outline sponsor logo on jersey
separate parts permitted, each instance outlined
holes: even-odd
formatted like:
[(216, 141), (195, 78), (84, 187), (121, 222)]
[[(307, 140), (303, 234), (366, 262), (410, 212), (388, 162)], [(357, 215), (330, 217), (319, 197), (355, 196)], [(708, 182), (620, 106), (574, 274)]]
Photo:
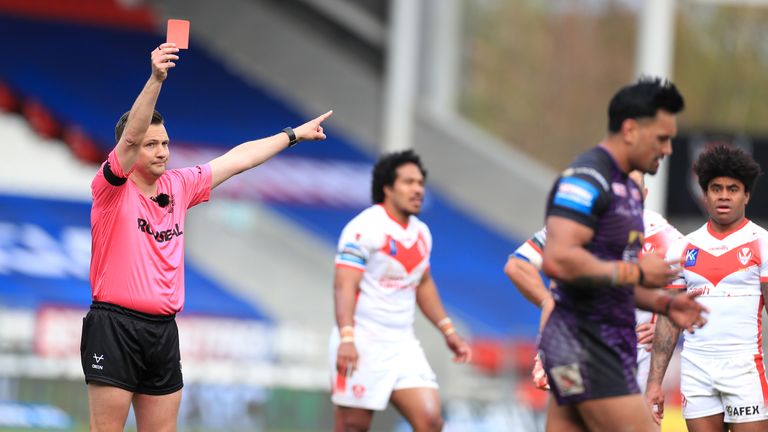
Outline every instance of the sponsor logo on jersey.
[(688, 288), (687, 291), (689, 293), (694, 293), (699, 296), (708, 296), (710, 293), (710, 287), (708, 286), (702, 286), (704, 287)]
[(744, 416), (759, 415), (760, 413), (759, 405), (739, 406), (739, 407), (728, 405), (726, 405), (726, 409), (728, 417), (739, 417)]
[(385, 276), (378, 280), (379, 285), (384, 289), (389, 289), (398, 290), (403, 289), (414, 288), (415, 290), (416, 284), (412, 279), (408, 278), (393, 276)]
[(626, 197), (627, 195), (627, 189), (625, 184), (614, 182), (611, 186), (614, 194), (620, 197)]
[(138, 217), (138, 229), (141, 231), (154, 238), (157, 243), (167, 242), (176, 237), (183, 235), (183, 231), (180, 229), (179, 224), (175, 224), (174, 228), (155, 232), (147, 220)]
[(573, 363), (566, 365), (553, 367), (550, 372), (550, 376), (554, 381), (557, 388), (561, 396), (568, 396), (580, 394), (585, 391), (582, 375), (581, 375), (578, 363)]
[(566, 208), (587, 215), (591, 214), (592, 208), (598, 196), (598, 191), (596, 187), (583, 179), (571, 177), (566, 177), (561, 179), (558, 186), (552, 203), (557, 206)]
[(697, 261), (699, 252), (699, 248), (690, 248), (686, 250), (685, 255), (684, 267), (691, 267), (695, 266)]
[(747, 265), (747, 263), (751, 260), (752, 256), (752, 252), (750, 248), (748, 247), (743, 247), (737, 252), (737, 256), (739, 261), (742, 265)]

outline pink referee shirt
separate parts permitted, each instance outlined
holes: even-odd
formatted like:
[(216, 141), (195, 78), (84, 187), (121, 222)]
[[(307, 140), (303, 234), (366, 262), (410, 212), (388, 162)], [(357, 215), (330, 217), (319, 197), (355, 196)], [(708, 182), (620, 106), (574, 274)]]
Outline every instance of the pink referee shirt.
[[(157, 194), (166, 193), (170, 198), (170, 203), (164, 208), (143, 195), (130, 179), (120, 186), (111, 185), (104, 176), (104, 164), (92, 182), (93, 203), (91, 213), (92, 237), (92, 253), (90, 273), (93, 300), (110, 303), (145, 313), (166, 315), (181, 312), (184, 304), (184, 243), (186, 210), (209, 199), (212, 179), (210, 166), (206, 164), (188, 168), (168, 170), (157, 181)], [(112, 172), (116, 177), (123, 178), (129, 176), (122, 169), (113, 150), (108, 159)]]

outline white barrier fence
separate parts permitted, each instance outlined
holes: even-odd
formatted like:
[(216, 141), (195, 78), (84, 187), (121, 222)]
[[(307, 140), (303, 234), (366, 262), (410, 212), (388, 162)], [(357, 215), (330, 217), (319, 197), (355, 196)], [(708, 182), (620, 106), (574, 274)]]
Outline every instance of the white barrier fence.
[[(194, 383), (235, 384), (315, 390), (328, 388), (330, 380), (327, 367), (327, 333), (291, 325), (270, 324), (262, 321), (182, 314), (177, 319), (180, 336), (180, 345), (185, 382)], [(80, 361), (80, 339), (83, 319), (87, 310), (49, 306), (36, 311), (28, 309), (0, 309), (0, 376), (16, 377), (83, 379)]]

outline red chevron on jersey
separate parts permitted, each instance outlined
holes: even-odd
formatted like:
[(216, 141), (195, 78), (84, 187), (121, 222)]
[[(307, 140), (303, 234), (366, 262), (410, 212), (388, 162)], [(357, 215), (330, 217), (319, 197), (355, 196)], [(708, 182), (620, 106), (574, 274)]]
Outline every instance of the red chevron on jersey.
[(385, 244), (382, 246), (381, 251), (398, 261), (403, 266), (407, 273), (411, 273), (425, 258), (427, 252), (426, 243), (422, 233), (419, 233), (417, 240), (409, 247), (407, 247), (387, 234)]
[(679, 259), (680, 271), (677, 279), (669, 285), (684, 289), (688, 292), (701, 294), (695, 300), (709, 309), (707, 325), (692, 333), (684, 332), (684, 352), (713, 357), (723, 358), (734, 355), (757, 355), (762, 353), (761, 329), (761, 317), (763, 306), (761, 283), (768, 281), (768, 231), (746, 219), (743, 224), (725, 233), (714, 232), (709, 222), (671, 245), (666, 255), (667, 259)]
[[(708, 280), (713, 286), (717, 286), (722, 279), (734, 273), (756, 265), (760, 266), (761, 262), (760, 255), (759, 240), (754, 240), (750, 242), (729, 250), (723, 254), (718, 256), (713, 255), (703, 249), (699, 248), (698, 257), (694, 265), (686, 268), (686, 270), (699, 275)], [(694, 247), (690, 243), (686, 250)]]
[(363, 272), (358, 288), (358, 298), (355, 306), (354, 317), (356, 335), (383, 341), (394, 341), (413, 334), (413, 324), (416, 307), (416, 294), (417, 288), (428, 272), (432, 239), (429, 227), (415, 215), (409, 215), (407, 224), (402, 224), (390, 216), (382, 205), (376, 204), (362, 211), (345, 226), (339, 239), (335, 265), (355, 268)]

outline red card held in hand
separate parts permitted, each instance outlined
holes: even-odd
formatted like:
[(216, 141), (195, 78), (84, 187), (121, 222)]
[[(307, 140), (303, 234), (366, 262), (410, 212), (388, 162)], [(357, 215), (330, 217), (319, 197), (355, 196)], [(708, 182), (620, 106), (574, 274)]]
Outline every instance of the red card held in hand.
[(182, 49), (188, 49), (189, 39), (190, 22), (188, 20), (170, 19), (169, 18), (167, 26), (167, 43), (175, 43), (177, 48)]

